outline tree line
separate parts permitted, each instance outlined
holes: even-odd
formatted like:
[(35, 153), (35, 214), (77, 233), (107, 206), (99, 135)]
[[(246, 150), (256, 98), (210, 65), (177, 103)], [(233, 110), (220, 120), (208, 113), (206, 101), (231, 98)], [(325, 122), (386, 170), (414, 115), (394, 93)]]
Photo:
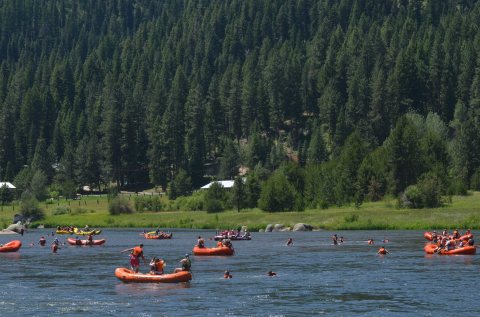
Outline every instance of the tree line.
[(130, 0), (103, 1), (13, 0), (0, 2), (0, 178), (46, 197), (45, 189), (69, 196), (85, 184), (95, 188), (124, 188), (147, 183), (172, 193), (172, 198), (197, 188), (212, 178), (233, 178), (239, 174), (239, 167), (265, 186), (283, 184), (293, 192), (291, 209), (376, 200), (392, 194), (410, 206), (435, 205), (432, 194), (465, 193), (467, 189), (480, 189), (480, 31), (480, 3), (472, 0), (445, 1), (417, 0), (353, 1), (306, 0), (284, 1), (255, 0), (209, 1), (173, 0), (164, 1)]

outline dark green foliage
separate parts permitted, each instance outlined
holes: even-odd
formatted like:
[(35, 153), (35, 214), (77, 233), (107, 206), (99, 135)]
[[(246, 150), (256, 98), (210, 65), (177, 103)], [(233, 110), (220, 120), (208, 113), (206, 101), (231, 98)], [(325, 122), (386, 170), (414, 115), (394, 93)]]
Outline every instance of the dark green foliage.
[(14, 191), (6, 186), (2, 186), (1, 188), (0, 186), (0, 201), (2, 204), (9, 203), (14, 199)]
[(445, 190), (443, 185), (440, 179), (436, 175), (428, 173), (430, 174), (423, 174), (418, 183), (419, 184), (408, 186), (403, 194), (400, 199), (400, 204), (402, 207), (413, 208), (433, 208), (441, 206), (443, 203), (441, 197)]
[(282, 172), (275, 172), (267, 181), (262, 184), (262, 188), (260, 198), (258, 203), (261, 210), (272, 212), (293, 211), (298, 204), (296, 201), (297, 197), (297, 193), (293, 185), (289, 183), (287, 179)]
[[(480, 64), (478, 25), (480, 18), (480, 1), (334, 1), (320, 0), (289, 2), (275, 1), (206, 1), (200, 6), (193, 0), (149, 1), (43, 1), (2, 1), (0, 7), (0, 181), (13, 181), (22, 191), (29, 188), (35, 171), (43, 171), (49, 183), (68, 184), (69, 190), (86, 185), (103, 189), (114, 183), (118, 189), (148, 182), (166, 191), (183, 169), (195, 190), (204, 182), (205, 163), (219, 167), (222, 180), (237, 177), (239, 167), (267, 167), (268, 173), (255, 173), (260, 181), (290, 159), (313, 170), (324, 178), (316, 182), (307, 172), (305, 190), (295, 186), (297, 192), (313, 207), (381, 199), (386, 194), (399, 195), (409, 186), (417, 183), (420, 175), (432, 171), (456, 194), (478, 184), (475, 174), (480, 167)], [(385, 160), (376, 155), (362, 159), (380, 148), (385, 154)], [(247, 205), (257, 205), (252, 192)], [(349, 140), (353, 132), (358, 142)]]
[(225, 210), (225, 206), (226, 196), (225, 190), (221, 184), (217, 182), (214, 182), (207, 191), (204, 197), (204, 209), (208, 212), (220, 212)]
[(235, 178), (235, 180), (233, 189), (232, 202), (233, 204), (236, 208), (238, 212), (247, 205), (247, 193), (243, 178), (239, 176)]
[(175, 199), (176, 197), (188, 195), (191, 191), (192, 187), (192, 184), (191, 179), (183, 169), (181, 169), (177, 174), (174, 180), (172, 181), (170, 189), (168, 193), (170, 199)]
[(26, 219), (30, 219), (33, 221), (43, 219), (45, 215), (44, 212), (39, 206), (38, 200), (35, 197), (31, 192), (27, 190), (22, 193), (20, 201), (20, 212), (22, 216)]
[(125, 198), (121, 196), (116, 196), (116, 197), (110, 200), (109, 203), (108, 210), (111, 216), (112, 215), (125, 214), (129, 214), (133, 213), (133, 211), (128, 200)]
[(162, 211), (163, 206), (161, 201), (158, 195), (154, 196), (149, 196), (145, 197), (143, 196), (139, 196), (135, 197), (134, 202), (134, 207), (137, 212), (142, 212), (146, 211), (155, 212)]

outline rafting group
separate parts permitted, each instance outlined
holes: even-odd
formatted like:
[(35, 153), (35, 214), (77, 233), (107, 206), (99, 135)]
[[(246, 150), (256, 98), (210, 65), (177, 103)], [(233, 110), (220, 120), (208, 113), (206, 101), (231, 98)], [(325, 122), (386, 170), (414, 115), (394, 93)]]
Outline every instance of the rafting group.
[(454, 255), (459, 254), (476, 254), (476, 248), (472, 233), (470, 229), (465, 230), (463, 236), (458, 229), (455, 229), (451, 235), (445, 228), (440, 235), (436, 231), (430, 232), (424, 232), (424, 238), (432, 242), (425, 244), (424, 251), (428, 254)]
[(95, 229), (90, 229), (88, 225), (87, 225), (82, 229), (80, 229), (76, 227), (72, 226), (57, 226), (56, 230), (56, 234), (67, 234), (86, 235), (97, 235), (101, 234), (101, 230)]
[(171, 239), (173, 235), (173, 233), (161, 231), (159, 228), (154, 231), (147, 232), (145, 229), (141, 235), (142, 235), (147, 239)]
[(216, 241), (220, 241), (225, 239), (236, 240), (251, 240), (251, 235), (249, 231), (245, 230), (244, 231), (240, 230), (223, 230), (225, 231), (217, 232), (213, 239)]

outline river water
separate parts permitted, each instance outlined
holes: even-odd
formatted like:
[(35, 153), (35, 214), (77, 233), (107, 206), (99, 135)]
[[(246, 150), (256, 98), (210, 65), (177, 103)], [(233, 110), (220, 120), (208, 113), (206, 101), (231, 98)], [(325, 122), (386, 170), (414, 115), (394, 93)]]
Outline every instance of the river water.
[[(252, 233), (252, 241), (233, 241), (236, 253), (233, 257), (192, 257), (193, 280), (186, 284), (126, 284), (115, 278), (114, 271), (116, 267), (128, 267), (128, 255), (119, 251), (143, 242), (147, 260), (154, 256), (161, 256), (167, 262), (166, 271), (171, 273), (185, 253), (190, 252), (199, 234), (205, 238), (207, 247), (214, 246), (213, 231), (174, 231), (172, 240), (144, 240), (137, 230), (106, 230), (98, 237), (108, 239), (104, 246), (84, 247), (62, 246), (57, 254), (52, 254), (49, 248), (36, 245), (40, 236), (46, 236), (48, 246), (53, 239), (47, 230), (31, 230), (23, 236), (0, 236), (0, 244), (19, 238), (24, 244), (17, 253), (0, 253), (0, 316), (7, 316), (115, 316), (301, 316), (305, 315), (350, 316), (480, 316), (480, 304), (478, 300), (480, 259), (476, 256), (451, 256), (425, 255), (423, 251), (423, 231), (351, 231), (335, 232), (345, 238), (344, 245), (331, 245), (332, 231), (309, 232)], [(384, 238), (391, 240), (385, 245), (391, 253), (385, 256), (375, 255)], [(293, 238), (295, 245), (288, 247), (284, 244), (289, 237)], [(229, 270), (233, 279), (223, 279), (224, 270)], [(277, 277), (266, 276), (268, 270), (276, 271)], [(365, 242), (372, 237), (376, 243), (372, 246)], [(57, 236), (62, 243), (67, 236)], [(145, 272), (149, 268), (143, 265), (141, 270)]]

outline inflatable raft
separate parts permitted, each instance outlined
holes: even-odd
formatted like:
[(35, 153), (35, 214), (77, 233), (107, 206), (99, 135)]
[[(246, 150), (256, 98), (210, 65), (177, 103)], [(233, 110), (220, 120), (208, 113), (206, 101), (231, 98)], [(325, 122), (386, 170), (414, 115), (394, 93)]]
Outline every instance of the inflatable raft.
[(152, 233), (154, 234), (147, 233), (143, 236), (147, 239), (171, 239), (173, 235), (172, 233), (166, 234), (168, 233), (161, 233), (157, 235), (158, 234)]
[(200, 248), (197, 246), (195, 246), (192, 251), (194, 255), (201, 256), (230, 256), (234, 254), (234, 249), (232, 248), (227, 247), (223, 246), (224, 247), (206, 248)]
[(124, 282), (145, 283), (174, 283), (187, 282), (192, 279), (192, 274), (188, 271), (182, 271), (177, 273), (157, 275), (151, 274), (136, 273), (130, 269), (124, 268), (117, 268), (115, 271), (115, 276), (119, 279)]
[(7, 243), (0, 247), (0, 252), (15, 252), (19, 250), (21, 248), (22, 244), (20, 240), (14, 240), (12, 241)]
[(98, 230), (84, 231), (77, 228), (74, 228), (73, 232), (77, 235), (97, 235), (101, 234), (102, 231), (100, 230)]
[(466, 246), (447, 251), (447, 250), (443, 249), (438, 253), (436, 252), (437, 248), (437, 245), (433, 244), (428, 244), (424, 247), (424, 251), (428, 254), (432, 254), (436, 253), (442, 255), (472, 255), (476, 254), (476, 246)]
[[(76, 239), (71, 238), (67, 238), (67, 242), (71, 245), (89, 245), (88, 242), (88, 240), (81, 240), (77, 241)], [(106, 241), (106, 239), (101, 239), (99, 240), (93, 240), (91, 245), (101, 245), (105, 243)]]

